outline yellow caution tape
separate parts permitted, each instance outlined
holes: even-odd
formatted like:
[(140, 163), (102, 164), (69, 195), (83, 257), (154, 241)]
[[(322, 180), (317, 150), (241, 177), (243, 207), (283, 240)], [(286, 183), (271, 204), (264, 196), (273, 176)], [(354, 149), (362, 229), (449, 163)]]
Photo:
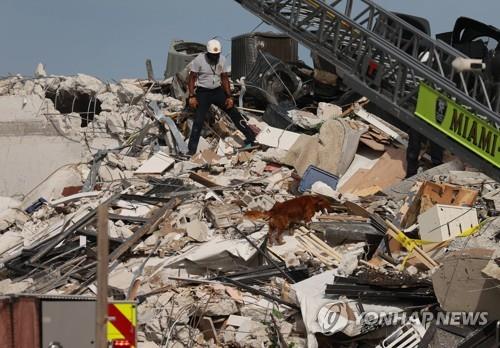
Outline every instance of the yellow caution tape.
[[(422, 240), (420, 239), (413, 239), (406, 236), (403, 232), (399, 231), (396, 239), (409, 251), (413, 250), (415, 246), (420, 246), (428, 244), (438, 243), (438, 242)], [(465, 231), (455, 237), (455, 238), (462, 237), (468, 237), (474, 234), (480, 230), (480, 228), (490, 219), (487, 219), (475, 226), (465, 230)]]
[(407, 262), (407, 261), (415, 247), (416, 247), (423, 241), (412, 239), (406, 236), (402, 231), (398, 231), (396, 238), (397, 240), (408, 252), (404, 259), (403, 258), (402, 267), (404, 268)]
[(402, 231), (398, 231), (396, 239), (397, 239), (400, 244), (410, 252), (418, 245), (416, 241), (406, 236)]
[(464, 232), (457, 236), (458, 237), (468, 237), (474, 234), (479, 231), (482, 226), (488, 221), (491, 219), (487, 219), (477, 225), (466, 230)]
[[(405, 235), (402, 231), (398, 231), (397, 236), (396, 234), (396, 239), (408, 252), (407, 256), (404, 259), (402, 265), (404, 268), (407, 261), (415, 247), (420, 246), (427, 244), (432, 244), (437, 242), (428, 241), (417, 239), (412, 239)], [(474, 234), (480, 230), (480, 228), (490, 219), (487, 219), (479, 224), (466, 230), (456, 237), (468, 237)]]

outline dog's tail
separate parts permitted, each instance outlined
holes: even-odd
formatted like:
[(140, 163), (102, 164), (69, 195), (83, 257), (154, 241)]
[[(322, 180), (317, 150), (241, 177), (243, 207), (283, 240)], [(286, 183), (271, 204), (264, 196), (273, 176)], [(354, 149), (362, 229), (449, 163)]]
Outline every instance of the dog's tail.
[(263, 211), (258, 211), (254, 210), (252, 211), (248, 211), (244, 213), (244, 217), (251, 220), (263, 219), (265, 220), (269, 219), (270, 215), (269, 212)]

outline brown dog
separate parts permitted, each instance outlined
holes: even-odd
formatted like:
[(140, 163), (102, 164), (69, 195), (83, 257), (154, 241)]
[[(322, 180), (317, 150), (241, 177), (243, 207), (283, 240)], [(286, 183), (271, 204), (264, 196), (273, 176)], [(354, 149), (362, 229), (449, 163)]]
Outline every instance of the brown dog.
[(278, 244), (283, 244), (282, 236), (286, 229), (290, 228), (291, 224), (302, 222), (310, 222), (315, 213), (318, 211), (329, 208), (331, 205), (328, 200), (322, 197), (314, 196), (302, 196), (281, 203), (279, 202), (274, 205), (269, 211), (249, 211), (244, 214), (244, 216), (251, 220), (264, 219), (269, 221), (269, 244), (273, 245), (273, 235), (276, 234), (275, 239)]

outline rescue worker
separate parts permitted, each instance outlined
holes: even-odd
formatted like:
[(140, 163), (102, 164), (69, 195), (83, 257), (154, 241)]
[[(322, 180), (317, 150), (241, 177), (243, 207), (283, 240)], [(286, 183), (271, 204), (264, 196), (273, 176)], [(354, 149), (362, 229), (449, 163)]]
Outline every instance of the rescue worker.
[(216, 40), (210, 40), (207, 44), (207, 52), (199, 54), (192, 62), (188, 85), (189, 95), (188, 103), (191, 108), (196, 110), (196, 114), (190, 136), (188, 148), (189, 150), (188, 154), (192, 155), (196, 153), (203, 125), (207, 114), (211, 105), (215, 105), (227, 113), (235, 125), (245, 136), (245, 146), (252, 146), (255, 139), (255, 135), (241, 115), (234, 106), (234, 102), (231, 96), (229, 77), (229, 67), (221, 53), (222, 48), (220, 42)]

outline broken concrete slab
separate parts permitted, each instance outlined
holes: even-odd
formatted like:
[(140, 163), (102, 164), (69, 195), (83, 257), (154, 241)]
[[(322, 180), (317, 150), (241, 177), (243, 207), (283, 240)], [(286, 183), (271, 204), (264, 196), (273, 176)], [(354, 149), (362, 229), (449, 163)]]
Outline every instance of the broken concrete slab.
[[(197, 267), (202, 274), (208, 269), (218, 270), (224, 272), (236, 269), (242, 264), (246, 264), (256, 255), (256, 250), (244, 239), (228, 240), (220, 236), (216, 236), (207, 242), (194, 247), (169, 261), (166, 267), (171, 268), (187, 268), (191, 270), (195, 274)], [(257, 232), (250, 235), (249, 238), (252, 238), (256, 244), (260, 244), (265, 236), (266, 232)]]
[(231, 314), (224, 324), (228, 325), (233, 326), (237, 328), (241, 326), (247, 321), (249, 321), (253, 319), (249, 317), (248, 317)]
[(101, 195), (101, 192), (96, 191), (93, 191), (89, 192), (82, 192), (78, 193), (58, 199), (51, 200), (48, 205), (55, 206), (56, 206), (64, 204), (75, 201), (78, 201), (85, 198), (90, 198), (97, 197)]
[(118, 86), (117, 93), (118, 97), (122, 103), (135, 104), (140, 100), (145, 93), (142, 88), (132, 83), (128, 82), (120, 82)]
[(131, 203), (133, 202), (129, 202), (122, 200), (114, 202), (113, 207), (119, 207), (116, 211), (117, 214), (126, 216), (135, 217), (143, 217), (149, 215), (154, 206), (149, 204), (137, 202)]
[(23, 243), (23, 238), (21, 234), (20, 233), (8, 231), (0, 236), (0, 255), (1, 255), (7, 251), (12, 249), (16, 246), (24, 244)]
[(98, 171), (99, 177), (100, 177), (102, 181), (109, 183), (118, 183), (123, 179), (125, 178), (125, 174), (118, 168), (112, 167), (108, 165), (105, 165), (101, 164)]
[(284, 163), (294, 167), (299, 175), (303, 176), (309, 165), (314, 165), (319, 168), (335, 175), (339, 176), (345, 173), (353, 160), (361, 134), (366, 130), (364, 125), (355, 122), (342, 119), (327, 120), (321, 127), (319, 134), (315, 136), (311, 136), (301, 135), (289, 150), (288, 153), (284, 159)]
[(51, 100), (41, 98), (35, 95), (28, 96), (0, 96), (0, 113), (3, 117), (0, 121), (0, 155), (3, 164), (0, 169), (0, 176), (2, 180), (0, 184), (0, 195), (14, 196), (27, 194), (35, 184), (40, 182), (60, 167), (72, 163), (80, 163), (82, 156), (82, 147), (79, 139), (72, 139), (63, 135), (58, 127), (41, 114), (44, 110), (44, 105), (52, 104)]
[(109, 286), (120, 290), (126, 293), (131, 285), (134, 278), (134, 274), (126, 269), (126, 266), (121, 265), (114, 270), (110, 271), (108, 281)]
[(243, 346), (252, 347), (264, 347), (268, 346), (270, 342), (270, 338), (268, 337), (267, 328), (264, 324), (254, 321), (246, 321), (240, 327), (235, 336), (235, 340), (233, 344), (239, 343)]
[(207, 225), (203, 222), (198, 220), (193, 220), (183, 226), (186, 230), (188, 236), (196, 241), (200, 242), (204, 242), (208, 241), (208, 235), (209, 229)]
[(466, 312), (488, 312), (488, 320), (500, 320), (500, 307), (496, 304), (500, 295), (500, 288), (497, 281), (482, 276), (482, 271), (490, 261), (494, 251), (489, 249), (466, 249), (450, 253), (440, 260), (441, 265), (432, 275), (433, 288), (441, 306), (445, 311)]
[(207, 209), (207, 213), (210, 220), (211, 220), (215, 227), (220, 228), (225, 228), (233, 225), (241, 220), (241, 209), (236, 205), (226, 204), (228, 205), (210, 205)]
[(160, 174), (162, 173), (175, 163), (175, 160), (165, 153), (160, 151), (155, 154), (138, 168), (133, 174)]
[(67, 77), (64, 81), (60, 83), (59, 88), (60, 91), (64, 91), (74, 95), (76, 91), (77, 92), (83, 94), (91, 95), (95, 96), (100, 93), (105, 91), (106, 85), (101, 81), (95, 77), (80, 73), (75, 76)]
[(239, 311), (238, 307), (235, 301), (227, 297), (219, 298), (213, 301), (209, 301), (205, 309), (205, 315), (210, 316), (225, 316), (233, 314), (240, 312)]
[[(250, 295), (243, 295), (243, 305), (240, 306), (240, 312), (242, 316), (251, 318), (254, 321), (261, 322), (270, 320), (271, 316), (270, 312), (274, 307), (274, 303), (264, 298), (256, 298)], [(247, 324), (246, 320), (243, 325)]]
[[(0, 175), (3, 179), (0, 185), (0, 195), (10, 195), (10, 196), (27, 194), (33, 187), (33, 183), (40, 183), (48, 176), (63, 165), (78, 163), (81, 161), (81, 145), (77, 142), (73, 142), (60, 136), (26, 136), (4, 137), (0, 137), (0, 154), (3, 164), (0, 170)], [(23, 157), (23, 161), (18, 160)]]
[(479, 172), (465, 171), (461, 171), (453, 170), (449, 172), (448, 179), (448, 183), (461, 186), (470, 186), (481, 185), (487, 183), (494, 183), (495, 181), (483, 173)]
[(268, 126), (259, 133), (256, 138), (256, 142), (263, 145), (284, 150), (289, 150), (293, 145), (302, 135), (298, 133), (291, 132), (277, 128), (272, 127)]
[(18, 208), (21, 204), (22, 202), (16, 199), (9, 197), (0, 197), (0, 214), (8, 209), (13, 208)]
[(406, 179), (387, 188), (383, 192), (390, 198), (396, 201), (400, 201), (402, 202), (407, 194), (412, 188), (416, 181), (425, 181), (432, 180), (433, 177), (439, 175), (447, 175), (450, 171), (455, 170), (463, 170), (464, 166), (462, 162), (458, 160), (454, 160), (432, 168), (428, 170), (418, 174), (410, 178)]
[(110, 111), (110, 112), (115, 110), (118, 108), (119, 100), (116, 94), (111, 92), (105, 92), (97, 95), (96, 97), (101, 103), (100, 107), (102, 111)]
[(62, 197), (63, 189), (70, 186), (82, 186), (84, 179), (79, 166), (75, 165), (67, 165), (54, 172), (49, 176), (44, 178), (39, 185), (32, 189), (24, 198), (22, 202), (21, 209), (25, 209), (35, 201), (41, 197), (49, 201), (60, 198)]
[(116, 112), (112, 111), (102, 111), (99, 116), (100, 119), (104, 119), (106, 124), (106, 126), (110, 133), (113, 134), (118, 135), (125, 134), (126, 130), (125, 123), (120, 114)]

